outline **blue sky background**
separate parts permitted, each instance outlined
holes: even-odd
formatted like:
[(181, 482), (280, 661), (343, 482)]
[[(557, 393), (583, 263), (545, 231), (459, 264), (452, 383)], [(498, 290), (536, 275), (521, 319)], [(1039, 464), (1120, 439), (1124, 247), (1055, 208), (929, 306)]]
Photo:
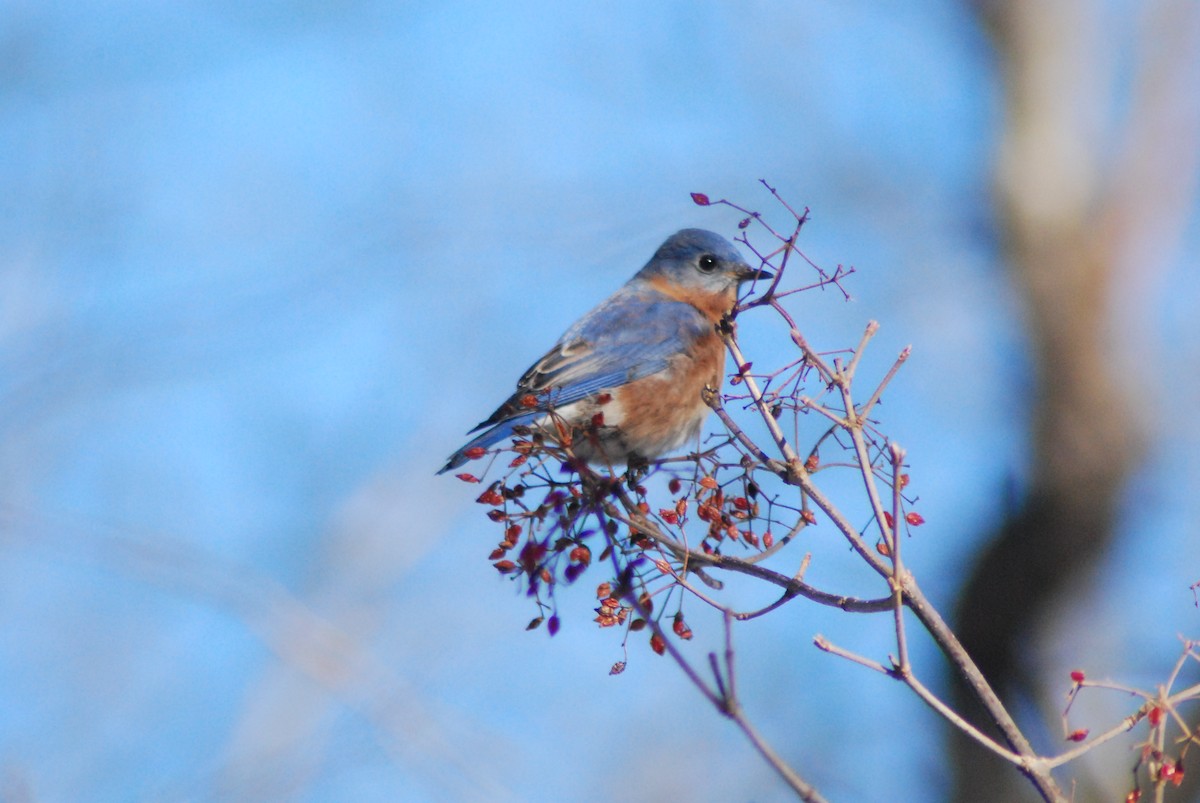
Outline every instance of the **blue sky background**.
[[(852, 346), (870, 318), (883, 324), (863, 370), (878, 376), (906, 343), (915, 350), (882, 409), (889, 432), (908, 448), (925, 524), (907, 552), (915, 572), (945, 611), (972, 554), (1022, 480), (1029, 398), (1020, 310), (1000, 264), (987, 183), (1001, 109), (997, 72), (981, 30), (959, 3), (543, 3), (0, 2), (0, 773), (0, 799), (72, 800), (786, 800), (785, 790), (729, 723), (707, 708), (674, 666), (635, 643), (625, 675), (608, 678), (620, 640), (590, 625), (592, 578), (564, 597), (564, 627), (555, 639), (521, 629), (535, 612), (484, 560), (499, 535), (473, 502), (477, 489), (432, 473), (564, 328), (638, 269), (665, 235), (688, 225), (734, 234), (735, 212), (692, 205), (690, 191), (731, 198), (787, 221), (756, 181), (766, 177), (794, 204), (814, 209), (801, 246), (821, 265), (854, 264), (853, 303), (814, 293), (795, 302), (805, 332), (825, 349)], [(1188, 583), (1198, 580), (1196, 375), (1197, 229), (1195, 209), (1184, 244), (1149, 257), (1169, 261), (1168, 280), (1123, 314), (1144, 372), (1130, 372), (1152, 414), (1154, 447), (1126, 502), (1127, 524), (1099, 589), (1080, 593), (1078, 618), (1062, 627), (1046, 672), (1082, 665), (1132, 684), (1158, 683), (1177, 652), (1176, 633), (1198, 634)], [(880, 659), (891, 649), (889, 623), (793, 604), (742, 627), (737, 638), (746, 707), (778, 749), (835, 800), (938, 799), (946, 784), (937, 721), (902, 688), (812, 649), (815, 632)], [(816, 531), (813, 581), (838, 590), (866, 588), (830, 532)], [(756, 366), (788, 359), (787, 341), (752, 329)], [(917, 669), (937, 685), (942, 664), (922, 644)], [(1112, 3), (1110, 29), (1117, 49), (1131, 9)], [(1096, 702), (1098, 724), (1126, 714), (1125, 700)], [(690, 649), (700, 659), (717, 634), (710, 626)], [(771, 592), (736, 588), (750, 606)]]

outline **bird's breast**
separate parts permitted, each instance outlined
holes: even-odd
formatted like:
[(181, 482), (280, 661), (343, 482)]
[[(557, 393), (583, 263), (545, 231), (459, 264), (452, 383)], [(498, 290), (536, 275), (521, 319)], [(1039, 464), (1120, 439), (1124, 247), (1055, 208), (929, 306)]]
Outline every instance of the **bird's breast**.
[(616, 388), (613, 394), (614, 415), (605, 414), (605, 422), (619, 429), (621, 439), (628, 450), (650, 460), (676, 449), (697, 435), (709, 411), (702, 394), (705, 386), (720, 389), (724, 368), (724, 347), (716, 332), (712, 331), (698, 338), (691, 346), (672, 358), (665, 370)]

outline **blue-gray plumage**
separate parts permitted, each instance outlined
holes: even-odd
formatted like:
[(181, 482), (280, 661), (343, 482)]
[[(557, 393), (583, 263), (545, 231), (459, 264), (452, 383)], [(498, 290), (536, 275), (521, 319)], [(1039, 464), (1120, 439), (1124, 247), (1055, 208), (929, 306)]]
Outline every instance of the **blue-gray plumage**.
[[(714, 232), (685, 228), (666, 239), (648, 263), (624, 286), (568, 329), (554, 347), (519, 379), (515, 393), (473, 431), (485, 430), (453, 454), (439, 473), (464, 465), (467, 449), (492, 446), (512, 436), (515, 426), (539, 427), (554, 440), (557, 430), (549, 421), (549, 409), (572, 429), (572, 450), (577, 457), (596, 462), (625, 462), (632, 458), (653, 459), (671, 451), (697, 435), (709, 410), (701, 397), (704, 386), (721, 387), (725, 350), (714, 326), (734, 307), (740, 283), (772, 275), (749, 267), (732, 244)], [(594, 427), (599, 412), (603, 424)]]

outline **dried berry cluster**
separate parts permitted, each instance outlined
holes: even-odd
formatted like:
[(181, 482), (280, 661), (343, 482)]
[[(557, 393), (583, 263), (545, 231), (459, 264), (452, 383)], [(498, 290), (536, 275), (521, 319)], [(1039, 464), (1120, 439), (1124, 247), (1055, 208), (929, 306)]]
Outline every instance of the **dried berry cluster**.
[[(655, 599), (676, 586), (689, 573), (685, 565), (691, 552), (675, 548), (685, 544), (707, 556), (738, 555), (751, 559), (763, 557), (816, 519), (812, 512), (765, 496), (754, 476), (761, 468), (735, 454), (733, 463), (720, 462), (730, 442), (726, 439), (693, 460), (645, 468), (614, 477), (572, 460), (567, 447), (533, 433), (512, 443), (515, 456), (507, 465), (502, 479), (492, 481), (477, 499), (503, 533), (489, 557), (496, 569), (521, 583), (539, 607), (539, 615), (529, 624), (532, 629), (545, 622), (552, 635), (559, 627), (555, 588), (576, 582), (596, 560), (603, 565), (604, 580), (597, 585), (594, 623), (603, 628), (624, 627), (629, 634), (645, 630), (649, 616), (657, 623), (665, 613), (655, 610)], [(664, 652), (663, 630), (685, 640), (693, 635), (677, 608), (665, 628), (655, 627), (649, 642), (656, 653)], [(458, 478), (471, 483), (481, 482), (475, 474), (461, 473)], [(779, 539), (773, 534), (772, 527), (787, 534)], [(479, 459), (488, 454), (482, 450), (470, 456)]]

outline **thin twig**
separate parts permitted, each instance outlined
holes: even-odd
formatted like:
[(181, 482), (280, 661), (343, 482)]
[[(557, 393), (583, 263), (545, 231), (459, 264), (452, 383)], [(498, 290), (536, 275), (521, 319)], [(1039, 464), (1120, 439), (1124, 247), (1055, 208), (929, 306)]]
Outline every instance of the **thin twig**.
[(854, 349), (852, 358), (844, 373), (845, 379), (847, 383), (852, 381), (861, 358), (869, 342), (878, 330), (879, 324), (873, 320), (868, 322), (858, 346)]
[(788, 463), (798, 462), (799, 458), (779, 426), (778, 422), (772, 414), (766, 403), (754, 377), (745, 371), (746, 361), (731, 328), (722, 335), (726, 346), (738, 367), (739, 374), (768, 429), (784, 461)]
[(890, 383), (901, 367), (907, 360), (911, 354), (912, 346), (908, 345), (902, 350), (883, 379), (877, 386), (868, 401), (862, 406), (861, 414), (864, 419), (868, 418), (872, 409), (879, 400), (884, 390)]
[[(895, 599), (895, 626), (899, 666), (906, 675), (910, 674), (907, 639), (904, 624), (903, 583), (904, 571), (901, 556), (901, 538), (893, 526), (890, 546), (893, 571), (890, 581)], [(898, 523), (902, 520), (901, 476), (905, 451), (893, 442), (890, 446), (893, 471), (892, 484), (893, 491), (892, 508), (892, 521)]]

